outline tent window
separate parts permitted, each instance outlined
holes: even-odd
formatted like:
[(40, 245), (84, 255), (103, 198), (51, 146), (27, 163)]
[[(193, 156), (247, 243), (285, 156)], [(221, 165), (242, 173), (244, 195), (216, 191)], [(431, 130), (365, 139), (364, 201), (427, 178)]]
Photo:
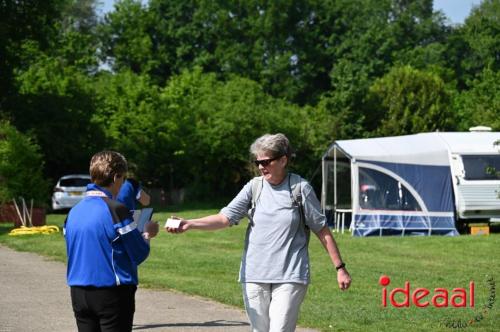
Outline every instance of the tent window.
[(464, 166), (465, 172), (465, 180), (500, 180), (500, 155), (463, 155), (462, 158)]
[[(350, 161), (345, 158), (339, 158), (337, 161), (337, 174), (335, 178), (335, 169), (333, 161), (326, 161), (327, 173), (327, 185), (325, 205), (327, 209), (341, 208), (351, 208), (351, 170)], [(335, 205), (335, 190), (337, 197), (337, 201)], [(337, 183), (334, 182), (336, 177)]]
[(421, 208), (414, 197), (406, 188), (402, 183), (384, 173), (369, 168), (359, 167), (359, 205), (362, 209), (385, 210), (396, 210), (417, 211), (421, 211)]

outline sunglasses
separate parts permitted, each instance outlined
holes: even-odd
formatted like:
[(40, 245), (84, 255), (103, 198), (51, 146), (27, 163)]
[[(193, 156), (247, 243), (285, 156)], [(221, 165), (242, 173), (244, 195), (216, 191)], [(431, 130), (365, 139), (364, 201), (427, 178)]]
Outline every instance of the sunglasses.
[(260, 165), (262, 165), (264, 167), (268, 166), (271, 162), (281, 158), (284, 155), (280, 155), (280, 156), (272, 158), (260, 160), (254, 160), (254, 164), (258, 167)]

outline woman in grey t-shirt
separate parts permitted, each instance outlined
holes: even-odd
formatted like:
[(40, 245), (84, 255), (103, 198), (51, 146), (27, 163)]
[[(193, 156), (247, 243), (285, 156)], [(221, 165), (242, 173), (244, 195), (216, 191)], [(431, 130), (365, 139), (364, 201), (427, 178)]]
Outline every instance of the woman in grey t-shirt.
[(351, 278), (345, 267), (334, 239), (326, 223), (325, 217), (321, 212), (319, 202), (310, 184), (298, 176), (288, 172), (287, 167), (291, 154), (291, 150), (288, 139), (282, 134), (266, 134), (256, 140), (250, 147), (250, 151), (256, 158), (255, 163), (258, 167), (261, 175), (247, 183), (234, 199), (217, 214), (197, 219), (183, 220), (178, 228), (167, 228), (168, 232), (180, 233), (190, 229), (213, 230), (238, 224), (248, 214), (250, 221), (245, 239), (245, 245), (240, 268), (239, 280), (242, 284), (243, 295), (246, 309), (253, 331), (265, 332), (272, 331), (295, 331), (300, 306), (305, 296), (310, 278), (309, 269), (308, 243), (310, 229), (314, 232), (327, 251), (336, 270), (339, 287), (344, 290), (350, 286)]

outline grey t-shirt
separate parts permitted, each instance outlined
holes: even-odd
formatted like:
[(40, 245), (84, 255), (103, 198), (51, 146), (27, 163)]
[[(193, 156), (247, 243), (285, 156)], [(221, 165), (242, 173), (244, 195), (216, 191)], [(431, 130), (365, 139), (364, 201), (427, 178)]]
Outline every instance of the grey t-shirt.
[[(244, 250), (241, 263), (239, 282), (252, 282), (275, 283), (292, 282), (308, 284), (310, 279), (308, 247), (308, 232), (300, 220), (299, 208), (292, 203), (288, 175), (281, 184), (274, 186), (264, 180), (262, 190), (256, 204), (253, 220), (253, 224), (249, 225), (246, 234)], [(303, 199), (304, 212), (307, 226), (314, 232), (320, 231), (326, 224), (325, 216), (321, 213), (320, 204), (310, 184), (301, 178), (301, 192)], [(252, 183), (255, 179), (248, 182), (233, 200), (219, 212), (230, 219), (231, 225), (235, 225), (247, 215), (252, 199)]]

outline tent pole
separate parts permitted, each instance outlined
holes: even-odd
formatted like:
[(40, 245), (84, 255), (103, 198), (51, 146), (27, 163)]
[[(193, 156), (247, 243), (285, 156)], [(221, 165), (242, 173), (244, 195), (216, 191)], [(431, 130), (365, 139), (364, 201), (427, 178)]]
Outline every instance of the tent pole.
[(337, 149), (335, 145), (334, 148), (334, 212), (336, 212), (337, 208), (337, 153)]

